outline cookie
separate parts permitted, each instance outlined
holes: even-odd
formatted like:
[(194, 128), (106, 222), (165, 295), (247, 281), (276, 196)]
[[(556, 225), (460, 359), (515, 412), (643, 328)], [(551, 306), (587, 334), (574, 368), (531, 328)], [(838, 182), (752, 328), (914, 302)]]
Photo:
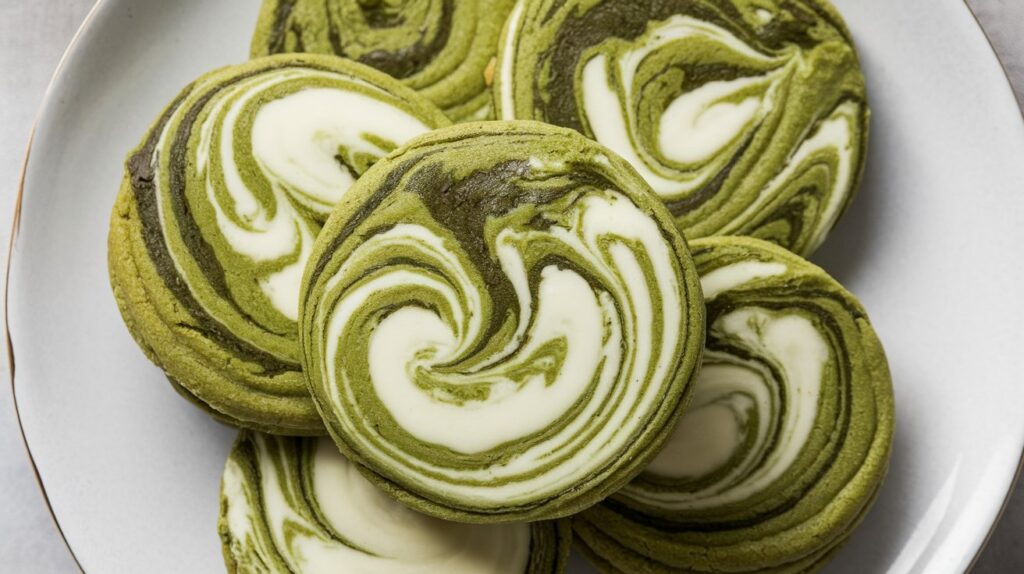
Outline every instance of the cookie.
[(520, 0), (502, 37), (494, 90), (500, 118), (538, 120), (574, 129), (600, 142), (629, 161), (661, 197), (689, 239), (720, 235), (745, 235), (763, 238), (805, 256), (819, 246), (845, 209), (858, 186), (866, 154), (869, 114), (864, 80), (850, 34), (838, 13), (824, 0), (795, 0), (785, 3), (758, 0)]
[(279, 437), (243, 430), (232, 449), (222, 478), (219, 529), (227, 571), (242, 573), (270, 572), (321, 573), (351, 572), (390, 574), (556, 574), (564, 570), (573, 536), (566, 521), (488, 525), (459, 524), (428, 517), (401, 506), (362, 477), (327, 438)]
[(130, 156), (111, 220), (108, 251), (111, 282), (122, 316), (137, 342), (184, 396), (228, 424), (284, 434), (321, 434), (325, 431), (303, 380), (296, 341), (300, 280), (315, 237), (336, 202), (372, 163), (412, 137), (449, 123), (437, 108), (384, 74), (354, 63), (326, 56), (290, 55), (263, 58), (207, 74), (180, 92)]
[(894, 401), (886, 357), (866, 313), (856, 298), (818, 267), (771, 244), (756, 239), (723, 237), (693, 241), (692, 246), (707, 301), (708, 337), (701, 371), (694, 385), (693, 400), (668, 443), (640, 476), (604, 503), (574, 518), (574, 529), (583, 548), (604, 573), (708, 572), (808, 572), (818, 570), (847, 538), (872, 505), (887, 470), (893, 439)]
[(366, 471), (369, 478), (404, 503), (427, 514), (469, 523), (551, 519), (569, 515), (604, 499), (640, 471), (667, 438), (682, 407), (703, 346), (703, 299), (687, 246), (658, 199), (624, 161), (575, 132), (534, 122), (483, 122), (442, 129), (415, 140), (371, 168), (344, 197), (319, 236), (304, 279), (300, 339), (304, 369), (328, 429), (344, 453)]

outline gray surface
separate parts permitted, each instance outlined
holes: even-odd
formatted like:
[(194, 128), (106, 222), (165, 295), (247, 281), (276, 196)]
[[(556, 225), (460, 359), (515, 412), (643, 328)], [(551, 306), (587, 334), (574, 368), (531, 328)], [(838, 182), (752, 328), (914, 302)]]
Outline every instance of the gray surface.
[[(968, 0), (999, 56), (1016, 90), (1018, 102), (1024, 107), (1024, 33), (1024, 0)], [(975, 574), (996, 574), (1024, 572), (1024, 481), (1018, 483), (1016, 490), (991, 540), (974, 569)]]
[[(1018, 102), (1024, 107), (1024, 33), (1024, 0), (968, 0), (968, 4), (972, 7), (993, 45), (999, 54), (1002, 62), (1016, 90)], [(1024, 568), (1012, 570), (1021, 573)], [(1024, 566), (1019, 561), (1015, 566)]]
[[(34, 118), (49, 79), (64, 49), (91, 6), (93, 0), (0, 0), (0, 141), (0, 234), (3, 253), (0, 258), (6, 262), (6, 247), (22, 161)], [(30, 466), (15, 419), (8, 383), (6, 353), (0, 365), (0, 501), (0, 571), (14, 573), (54, 573), (75, 572), (75, 566), (57, 532)]]
[[(92, 0), (38, 0), (30, 2), (0, 0), (0, 125), (4, 128), (0, 141), (0, 235), (5, 237), (10, 226), (21, 163), (34, 116), (49, 78), (64, 48), (90, 7)], [(0, 390), (0, 521), (0, 570), (7, 572), (59, 573), (76, 571), (67, 553), (51, 520), (27, 459), (16, 424), (9, 392)], [(1019, 32), (1024, 26), (1024, 0), (970, 0), (971, 4), (986, 27), (1018, 89), (1018, 99), (1024, 102), (1024, 38)], [(992, 542), (974, 571), (980, 574), (1024, 572), (1024, 486), (1019, 488)], [(6, 360), (0, 369), (0, 386), (6, 389)]]

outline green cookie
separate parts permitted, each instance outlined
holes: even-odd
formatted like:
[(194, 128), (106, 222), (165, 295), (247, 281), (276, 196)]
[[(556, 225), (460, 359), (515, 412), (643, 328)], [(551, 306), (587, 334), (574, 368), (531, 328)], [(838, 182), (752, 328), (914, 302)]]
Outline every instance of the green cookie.
[(805, 256), (819, 246), (843, 212), (859, 184), (866, 152), (869, 114), (863, 78), (849, 32), (836, 10), (823, 0), (519, 0), (502, 37), (495, 83), (495, 99), (501, 119), (533, 119), (575, 129), (597, 140), (628, 160), (658, 193), (689, 238), (722, 235), (748, 235), (766, 239)]
[(449, 123), (438, 109), (385, 74), (333, 57), (300, 55), (270, 57), (218, 70), (200, 78), (177, 96), (128, 159), (124, 180), (112, 215), (108, 251), (111, 283), (125, 322), (147, 356), (164, 369), (177, 390), (223, 422), (282, 434), (319, 434), (325, 432), (300, 372), (297, 325), (300, 279), (314, 239), (335, 203), (369, 165), (412, 137)]
[(688, 249), (663, 206), (626, 162), (575, 132), (534, 122), (483, 122), (439, 130), (415, 140), (370, 169), (345, 196), (319, 236), (304, 277), (300, 339), (304, 367), (315, 400), (336, 443), (373, 481), (409, 506), (432, 515), (469, 522), (537, 520), (565, 516), (592, 505), (618, 489), (644, 468), (674, 427), (704, 344), (703, 300)]
[(253, 57), (286, 52), (305, 52), (337, 55), (352, 59), (390, 74), (440, 107), (454, 121), (493, 119), (490, 86), (501, 28), (516, 0), (264, 0), (251, 47)]
[(893, 438), (894, 412), (893, 393), (885, 355), (862, 307), (851, 294), (819, 268), (771, 244), (756, 239), (724, 237), (694, 241), (692, 246), (707, 301), (708, 337), (701, 371), (694, 385), (693, 400), (665, 448), (631, 484), (605, 502), (575, 518), (573, 526), (586, 554), (606, 573), (731, 572), (799, 573), (818, 570), (847, 538), (872, 505), (887, 469)]
[(362, 477), (328, 438), (287, 438), (242, 431), (231, 453), (222, 479), (219, 530), (228, 571), (234, 573), (276, 573), (331, 574), (345, 572), (368, 574), (556, 574), (564, 570), (573, 537), (566, 521), (488, 525), (465, 525), (428, 517), (401, 506)]

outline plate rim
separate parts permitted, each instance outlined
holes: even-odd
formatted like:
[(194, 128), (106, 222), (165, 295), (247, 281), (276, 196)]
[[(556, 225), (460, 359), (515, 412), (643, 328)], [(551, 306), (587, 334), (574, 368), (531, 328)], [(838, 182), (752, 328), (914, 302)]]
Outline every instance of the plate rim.
[[(79, 572), (86, 574), (74, 550), (71, 546), (55, 513), (25, 432), (17, 399), (16, 372), (16, 360), (9, 324), (10, 281), (15, 244), (19, 234), (26, 175), (29, 163), (37, 125), (50, 106), (54, 96), (54, 87), (72, 54), (77, 50), (82, 36), (93, 23), (101, 7), (108, 0), (96, 0), (69, 42), (57, 64), (42, 97), (32, 125), (24, 153), (17, 186), (6, 260), (4, 267), (3, 316), (3, 340), (6, 350), (11, 398), (19, 435), (37, 486), (43, 498), (48, 513), (63, 544)], [(993, 521), (965, 570), (965, 574), (970, 573), (989, 544), (1008, 507), (1009, 503), (1024, 472), (1024, 445), (1022, 445), (1013, 477)], [(961, 0), (968, 13), (981, 31), (1006, 81), (1006, 87), (1014, 95), (1020, 118), (1024, 123), (1024, 101), (1018, 98), (1005, 64), (1001, 56), (968, 0)]]

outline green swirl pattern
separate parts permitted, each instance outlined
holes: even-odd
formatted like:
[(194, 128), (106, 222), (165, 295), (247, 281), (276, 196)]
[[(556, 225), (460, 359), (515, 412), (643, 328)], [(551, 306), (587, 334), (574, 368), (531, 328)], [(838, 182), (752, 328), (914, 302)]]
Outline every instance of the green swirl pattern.
[(431, 515), (471, 522), (534, 520), (564, 516), (596, 503), (636, 475), (670, 434), (702, 351), (704, 318), (699, 282), (687, 248), (666, 210), (627, 163), (575, 132), (534, 122), (483, 122), (434, 131), (373, 166), (347, 194), (319, 236), (305, 276), (300, 335), (305, 370), (315, 400), (342, 451), (366, 469), (368, 477), (408, 505)]
[(824, 0), (642, 0), (520, 0), (511, 14), (501, 42), (494, 92), (500, 117), (540, 120), (581, 131), (627, 159), (659, 194), (689, 238), (745, 234), (765, 239), (804, 255), (813, 251), (836, 223), (859, 184), (866, 153), (869, 114), (864, 81), (848, 30), (835, 9)]
[(315, 237), (336, 202), (370, 164), (412, 137), (449, 123), (438, 109), (392, 79), (369, 68), (330, 56), (274, 56), (215, 71), (197, 80), (177, 96), (128, 159), (124, 181), (113, 212), (109, 237), (109, 265), (113, 289), (126, 324), (147, 355), (165, 370), (177, 390), (221, 420), (236, 425), (285, 434), (323, 433), (323, 425), (308, 394), (301, 371), (296, 337), (301, 276)]
[(339, 55), (373, 67), (401, 80), (440, 107), (454, 121), (493, 119), (493, 108), (489, 89), (501, 29), (516, 0), (264, 0), (251, 49), (253, 57), (286, 52), (305, 52)]
[(894, 409), (890, 377), (884, 353), (864, 310), (855, 298), (819, 268), (771, 244), (751, 238), (712, 238), (692, 242), (707, 302), (708, 334), (702, 369), (694, 386), (693, 401), (666, 447), (637, 479), (609, 500), (577, 517), (573, 527), (585, 550), (603, 572), (756, 572), (793, 573), (815, 571), (830, 558), (867, 512), (885, 475), (893, 437)]
[(566, 521), (488, 525), (465, 525), (428, 517), (405, 508), (367, 481), (327, 438), (283, 438), (243, 430), (231, 452), (222, 478), (219, 529), (228, 571), (241, 574), (333, 574), (346, 571), (364, 574), (555, 574), (564, 571), (573, 535)]

